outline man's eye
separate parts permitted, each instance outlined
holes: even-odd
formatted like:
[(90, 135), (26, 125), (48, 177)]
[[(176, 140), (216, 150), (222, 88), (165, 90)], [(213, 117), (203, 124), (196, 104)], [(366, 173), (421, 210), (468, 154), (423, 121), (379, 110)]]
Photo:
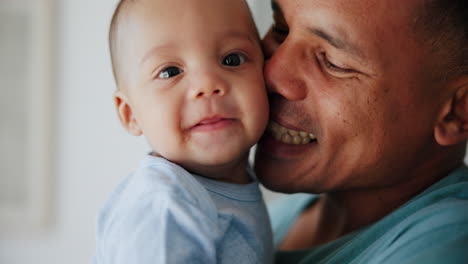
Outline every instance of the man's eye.
[(336, 65), (331, 62), (330, 61), (324, 53), (320, 54), (320, 59), (325, 68), (331, 71), (339, 73), (350, 73), (355, 72), (351, 69), (348, 69), (340, 67)]
[(223, 59), (222, 64), (228, 66), (232, 67), (239, 66), (245, 63), (246, 59), (244, 55), (237, 53), (232, 53), (230, 54), (229, 54)]
[(289, 33), (289, 29), (286, 27), (280, 26), (276, 24), (274, 24), (271, 28), (271, 36), (273, 40), (277, 43), (283, 43), (287, 37)]
[(289, 28), (284, 17), (281, 13), (275, 11), (273, 14), (273, 24), (271, 28), (272, 35), (275, 41), (279, 43), (281, 43), (285, 40), (289, 33)]
[(281, 27), (277, 25), (273, 25), (272, 27), (272, 31), (277, 34), (286, 36), (287, 35), (289, 34), (289, 29), (286, 27)]
[(173, 66), (171, 66), (164, 69), (159, 73), (157, 77), (161, 79), (166, 79), (174, 77), (182, 73), (183, 72), (180, 68)]

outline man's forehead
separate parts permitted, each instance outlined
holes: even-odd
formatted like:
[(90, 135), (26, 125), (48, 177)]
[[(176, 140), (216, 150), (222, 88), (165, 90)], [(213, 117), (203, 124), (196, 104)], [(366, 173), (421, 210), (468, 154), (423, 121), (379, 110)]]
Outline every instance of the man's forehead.
[(414, 13), (413, 11), (422, 7), (427, 0), (407, 0), (403, 1), (385, 0), (335, 0), (331, 1), (327, 0), (270, 0), (272, 10), (283, 14), (288, 8), (292, 7), (299, 8), (304, 11), (307, 12), (311, 11), (313, 7), (328, 8), (337, 11), (342, 14), (347, 14), (345, 13), (356, 15), (356, 13), (361, 16), (368, 16), (373, 14), (371, 13), (381, 10), (385, 10), (384, 14), (388, 14), (385, 16), (390, 16), (393, 12), (398, 13), (407, 13), (409, 12)]
[[(391, 60), (394, 53), (398, 51), (401, 47), (410, 43), (418, 43), (414, 28), (415, 20), (420, 12), (416, 7), (425, 0), (409, 0), (404, 2), (388, 0), (336, 0), (332, 1), (316, 0), (271, 0), (272, 9), (280, 15), (284, 16), (286, 24), (291, 34), (298, 32), (304, 37), (310, 36), (324, 40), (331, 46), (355, 58), (363, 64), (376, 66), (385, 63), (384, 61)], [(281, 24), (280, 19), (275, 22)]]
[(409, 32), (413, 30), (415, 21), (421, 12), (421, 9), (426, 0), (407, 0), (403, 1), (385, 0), (335, 0), (331, 1), (321, 0), (271, 0), (272, 10), (276, 13), (284, 16), (288, 24), (297, 21), (302, 26), (313, 26), (320, 25), (321, 27), (332, 28), (340, 34), (356, 34), (352, 31), (367, 30), (379, 32), (380, 31), (405, 30)]

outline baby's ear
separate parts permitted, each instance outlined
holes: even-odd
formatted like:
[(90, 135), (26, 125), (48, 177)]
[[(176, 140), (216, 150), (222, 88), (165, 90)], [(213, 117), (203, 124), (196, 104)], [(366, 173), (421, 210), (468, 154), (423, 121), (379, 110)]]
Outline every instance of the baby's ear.
[(451, 99), (447, 101), (439, 117), (438, 123), (436, 124), (435, 131), (435, 138), (438, 143), (443, 146), (453, 145), (465, 142), (468, 140), (468, 76), (464, 76), (462, 81), (456, 83), (460, 84)]
[(139, 136), (142, 135), (142, 130), (141, 130), (135, 117), (131, 106), (129, 103), (128, 98), (124, 92), (120, 91), (116, 91), (114, 94), (114, 100), (117, 112), (122, 125), (126, 128), (129, 133), (135, 136)]

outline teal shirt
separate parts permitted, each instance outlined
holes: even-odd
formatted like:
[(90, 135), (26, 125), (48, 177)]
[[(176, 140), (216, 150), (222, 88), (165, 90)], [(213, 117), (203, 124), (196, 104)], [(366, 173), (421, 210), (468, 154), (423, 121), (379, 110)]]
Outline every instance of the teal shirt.
[[(300, 251), (279, 251), (276, 255), (276, 263), (299, 264), (340, 263), (362, 263), (399, 264), (420, 263), (424, 264), (441, 263), (468, 263), (468, 168), (464, 166), (456, 170), (393, 212), (377, 222), (324, 245)], [(316, 200), (319, 196), (304, 194), (294, 194), (273, 202), (269, 206), (269, 213), (272, 221), (275, 243), (278, 246), (301, 211)]]

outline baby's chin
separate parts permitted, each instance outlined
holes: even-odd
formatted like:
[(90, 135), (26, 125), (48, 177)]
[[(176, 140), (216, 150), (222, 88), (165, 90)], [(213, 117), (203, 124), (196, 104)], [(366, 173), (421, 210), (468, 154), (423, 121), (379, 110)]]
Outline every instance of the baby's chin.
[(236, 166), (247, 166), (248, 155), (248, 151), (245, 153), (226, 153), (210, 155), (206, 155), (206, 153), (200, 156), (193, 160), (186, 162), (185, 163), (187, 167), (194, 167), (205, 168), (209, 170), (220, 168), (218, 169), (228, 168)]
[(193, 160), (185, 161), (173, 161), (187, 170), (197, 175), (204, 176), (209, 178), (218, 179), (241, 172), (245, 172), (248, 164), (248, 152), (240, 154), (239, 153), (228, 155), (225, 152), (224, 155), (206, 155), (202, 155)]

